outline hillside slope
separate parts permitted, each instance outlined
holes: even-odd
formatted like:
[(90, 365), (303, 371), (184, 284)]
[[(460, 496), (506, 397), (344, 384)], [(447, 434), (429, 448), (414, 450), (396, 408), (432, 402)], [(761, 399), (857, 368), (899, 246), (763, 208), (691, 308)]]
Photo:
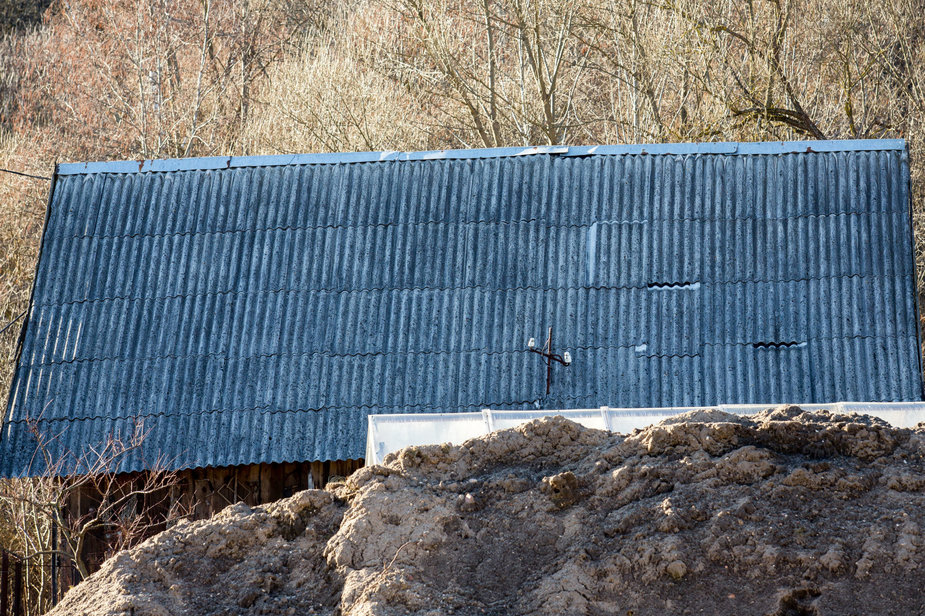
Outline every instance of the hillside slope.
[(68, 593), (54, 615), (305, 614), (380, 615), (399, 614), (741, 614), (746, 615), (925, 614), (920, 572), (925, 563), (925, 426), (903, 431), (872, 418), (804, 412), (796, 407), (779, 407), (748, 418), (701, 410), (623, 437), (585, 428), (560, 418), (547, 418), (456, 446), (411, 447), (389, 457), (384, 465), (364, 468), (328, 491), (308, 491), (262, 508), (234, 505), (208, 521), (182, 524), (110, 560), (99, 572)]

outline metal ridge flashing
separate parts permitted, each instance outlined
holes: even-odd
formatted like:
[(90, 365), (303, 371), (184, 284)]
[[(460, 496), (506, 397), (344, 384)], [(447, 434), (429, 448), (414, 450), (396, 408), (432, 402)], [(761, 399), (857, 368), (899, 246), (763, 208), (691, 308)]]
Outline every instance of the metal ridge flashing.
[(97, 162), (64, 163), (58, 166), (58, 176), (104, 173), (125, 174), (129, 173), (162, 172), (279, 166), (362, 163), (372, 162), (481, 159), (537, 155), (584, 156), (643, 155), (773, 155), (799, 153), (904, 150), (907, 143), (902, 139), (883, 139), (879, 140), (848, 140), (769, 142), (732, 142), (578, 146), (543, 146), (402, 152), (397, 151), (216, 157)]

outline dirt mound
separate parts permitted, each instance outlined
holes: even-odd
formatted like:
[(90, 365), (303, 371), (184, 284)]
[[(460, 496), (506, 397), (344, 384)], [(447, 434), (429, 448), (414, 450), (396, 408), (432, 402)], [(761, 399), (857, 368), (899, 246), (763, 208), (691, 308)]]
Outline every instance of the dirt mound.
[(107, 561), (102, 570), (68, 594), (53, 614), (342, 614), (346, 615), (453, 614), (744, 614), (786, 616), (846, 614), (925, 614), (920, 572), (925, 564), (925, 427), (898, 430), (876, 419), (781, 407), (748, 418), (701, 410), (625, 436), (587, 429), (560, 418), (547, 418), (459, 445), (410, 447), (324, 491), (308, 491), (263, 508), (230, 507), (211, 520), (181, 525)]

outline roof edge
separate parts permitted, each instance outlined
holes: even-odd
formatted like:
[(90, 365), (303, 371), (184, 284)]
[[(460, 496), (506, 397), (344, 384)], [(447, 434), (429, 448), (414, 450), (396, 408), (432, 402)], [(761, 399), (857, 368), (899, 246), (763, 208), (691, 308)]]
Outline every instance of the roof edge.
[(702, 154), (725, 155), (772, 155), (796, 153), (904, 150), (907, 143), (902, 139), (882, 139), (878, 140), (844, 140), (814, 141), (682, 143), (625, 145), (571, 146), (543, 146), (403, 152), (395, 151), (209, 157), (197, 158), (68, 163), (60, 164), (57, 171), (58, 175), (76, 175), (102, 173), (126, 174), (130, 173), (161, 172), (279, 166), (366, 163), (370, 162), (500, 158), (533, 155), (589, 156), (624, 155), (691, 155)]

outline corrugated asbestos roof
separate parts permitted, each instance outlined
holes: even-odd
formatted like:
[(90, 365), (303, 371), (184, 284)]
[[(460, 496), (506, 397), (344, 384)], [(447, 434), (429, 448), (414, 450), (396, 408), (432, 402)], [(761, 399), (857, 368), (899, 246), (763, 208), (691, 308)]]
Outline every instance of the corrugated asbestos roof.
[[(135, 471), (164, 456), (175, 468), (362, 457), (368, 413), (473, 411), (483, 408), (565, 408), (691, 406), (733, 403), (919, 400), (922, 396), (906, 147), (900, 140), (763, 144), (712, 144), (285, 156), (60, 165), (55, 179), (31, 305), (0, 443), (0, 474), (42, 473), (35, 451), (36, 430), (55, 459), (117, 437), (145, 434), (143, 446), (120, 459), (119, 471)], [(528, 337), (542, 341), (552, 325), (556, 351), (571, 351), (573, 366), (554, 368), (551, 395), (545, 395), (545, 366), (525, 348)]]

